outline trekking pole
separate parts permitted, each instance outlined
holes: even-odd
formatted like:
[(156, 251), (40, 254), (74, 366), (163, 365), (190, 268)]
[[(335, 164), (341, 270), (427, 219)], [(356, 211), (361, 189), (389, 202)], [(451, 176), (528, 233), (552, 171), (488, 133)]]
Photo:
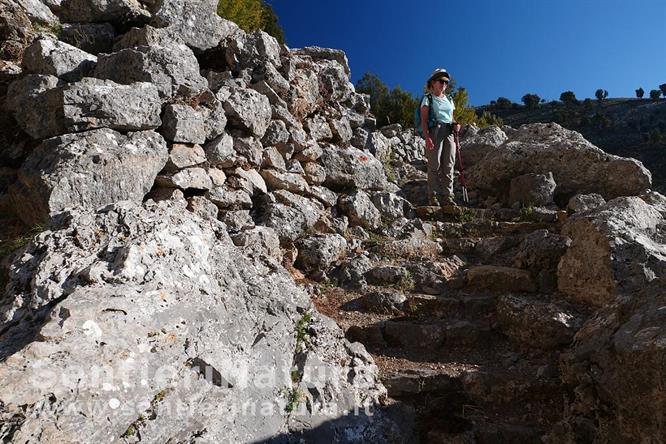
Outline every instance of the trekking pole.
[(454, 132), (454, 137), (458, 159), (459, 167), (459, 178), (462, 190), (463, 196), (463, 201), (467, 204), (469, 201), (466, 185), (464, 174), (464, 167), (461, 153), (460, 148), (459, 135), (458, 131)]

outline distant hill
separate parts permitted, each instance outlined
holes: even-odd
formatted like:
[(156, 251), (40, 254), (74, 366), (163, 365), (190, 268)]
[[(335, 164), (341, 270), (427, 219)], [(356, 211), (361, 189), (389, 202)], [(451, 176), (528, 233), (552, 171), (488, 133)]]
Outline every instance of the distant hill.
[(508, 107), (499, 107), (495, 105), (476, 107), (477, 114), (488, 111), (497, 115), (508, 125), (515, 127), (528, 123), (541, 122), (556, 122), (565, 127), (579, 132), (593, 143), (607, 152), (621, 156), (638, 158), (653, 174), (654, 188), (662, 192), (666, 192), (666, 100), (618, 98), (600, 100), (588, 99), (569, 104), (556, 101), (539, 104), (536, 108), (528, 108), (521, 104), (513, 104)]

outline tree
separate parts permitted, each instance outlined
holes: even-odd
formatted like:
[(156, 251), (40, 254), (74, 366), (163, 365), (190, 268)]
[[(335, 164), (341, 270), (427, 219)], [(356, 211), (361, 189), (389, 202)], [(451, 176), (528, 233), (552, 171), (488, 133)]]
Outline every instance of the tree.
[(650, 91), (650, 98), (654, 100), (658, 100), (661, 95), (661, 92), (662, 91), (653, 89), (653, 90)]
[(497, 108), (500, 109), (510, 109), (512, 105), (512, 101), (509, 99), (505, 97), (499, 97), (496, 102)]
[(573, 91), (566, 91), (560, 94), (560, 101), (566, 104), (573, 105), (577, 104), (579, 102), (578, 101)]
[(538, 107), (541, 100), (541, 99), (538, 95), (534, 94), (530, 94), (528, 93), (523, 96), (521, 100), (525, 105), (526, 107), (531, 109), (536, 108)]
[(636, 96), (638, 99), (642, 99), (644, 95), (644, 91), (642, 87), (639, 87), (641, 88), (635, 90)]
[(600, 102), (607, 98), (608, 94), (608, 93), (606, 90), (602, 89), (597, 89), (595, 93), (595, 95), (598, 101), (600, 101)]
[(369, 101), (371, 110), (377, 119), (377, 125), (386, 124), (387, 121), (386, 116), (386, 107), (388, 103), (389, 91), (388, 87), (380, 80), (378, 76), (372, 73), (366, 72), (358, 81), (355, 86), (357, 92), (360, 93), (367, 94), (371, 97)]
[[(385, 119), (387, 124), (399, 123), (403, 128), (408, 127), (412, 127), (414, 123), (414, 110), (419, 106), (419, 99), (415, 98), (409, 92), (403, 91), (398, 85), (390, 93), (387, 98), (387, 102), (384, 107), (386, 114)], [(378, 124), (380, 124), (380, 120), (378, 118)]]
[(663, 96), (666, 97), (666, 83), (664, 84), (659, 85), (659, 88)]
[(247, 32), (252, 32), (261, 29), (276, 38), (280, 43), (284, 43), (284, 34), (278, 22), (278, 18), (270, 5), (268, 5), (261, 0), (219, 0), (217, 10), (218, 15), (234, 22), (242, 29)]
[(282, 28), (279, 23), (279, 20), (271, 5), (267, 4), (264, 4), (263, 9), (262, 25), (261, 27), (265, 32), (274, 37), (282, 44), (285, 43), (284, 33)]

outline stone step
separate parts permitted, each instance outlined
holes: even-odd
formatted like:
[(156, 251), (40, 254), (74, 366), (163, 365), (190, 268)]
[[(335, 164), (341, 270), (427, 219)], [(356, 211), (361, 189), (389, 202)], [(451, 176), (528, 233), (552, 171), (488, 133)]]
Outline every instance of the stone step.
[(469, 268), (465, 273), (466, 279), (466, 286), (471, 289), (478, 290), (484, 290), (500, 294), (513, 293), (536, 292), (537, 286), (528, 271), (516, 268), (490, 265), (480, 265)]
[(396, 398), (412, 397), (416, 395), (429, 394), (461, 394), (463, 387), (460, 378), (435, 369), (425, 368), (417, 368), (415, 369), (403, 369), (384, 374), (381, 378), (382, 383), (386, 386), (389, 397)]
[(382, 331), (383, 339), (390, 346), (405, 347), (411, 349), (435, 349), (445, 346), (473, 345), (479, 346), (493, 335), (491, 325), (460, 319), (432, 321), (427, 321), (404, 319), (406, 320), (391, 320), (383, 322)]
[(478, 238), (517, 235), (526, 235), (540, 229), (547, 229), (557, 231), (559, 227), (555, 224), (546, 222), (516, 221), (505, 221), (481, 220), (479, 221), (467, 222), (463, 223), (459, 222), (445, 222), (439, 221), (434, 224), (437, 230), (436, 234), (441, 238), (457, 238), (474, 237)]
[(421, 316), (425, 318), (457, 318), (469, 320), (480, 319), (486, 319), (490, 314), (494, 316), (496, 303), (495, 296), (486, 293), (476, 294), (459, 293), (461, 294), (442, 296), (436, 296), (421, 294), (412, 295), (405, 301), (403, 310), (407, 315), (416, 316)]

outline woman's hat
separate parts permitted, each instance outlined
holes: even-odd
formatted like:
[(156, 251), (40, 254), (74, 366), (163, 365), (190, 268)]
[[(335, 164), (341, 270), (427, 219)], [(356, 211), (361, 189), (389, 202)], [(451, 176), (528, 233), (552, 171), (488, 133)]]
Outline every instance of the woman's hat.
[(429, 79), (429, 82), (437, 79), (444, 78), (449, 79), (450, 81), (450, 76), (446, 70), (447, 69), (440, 68), (436, 69), (435, 69)]

